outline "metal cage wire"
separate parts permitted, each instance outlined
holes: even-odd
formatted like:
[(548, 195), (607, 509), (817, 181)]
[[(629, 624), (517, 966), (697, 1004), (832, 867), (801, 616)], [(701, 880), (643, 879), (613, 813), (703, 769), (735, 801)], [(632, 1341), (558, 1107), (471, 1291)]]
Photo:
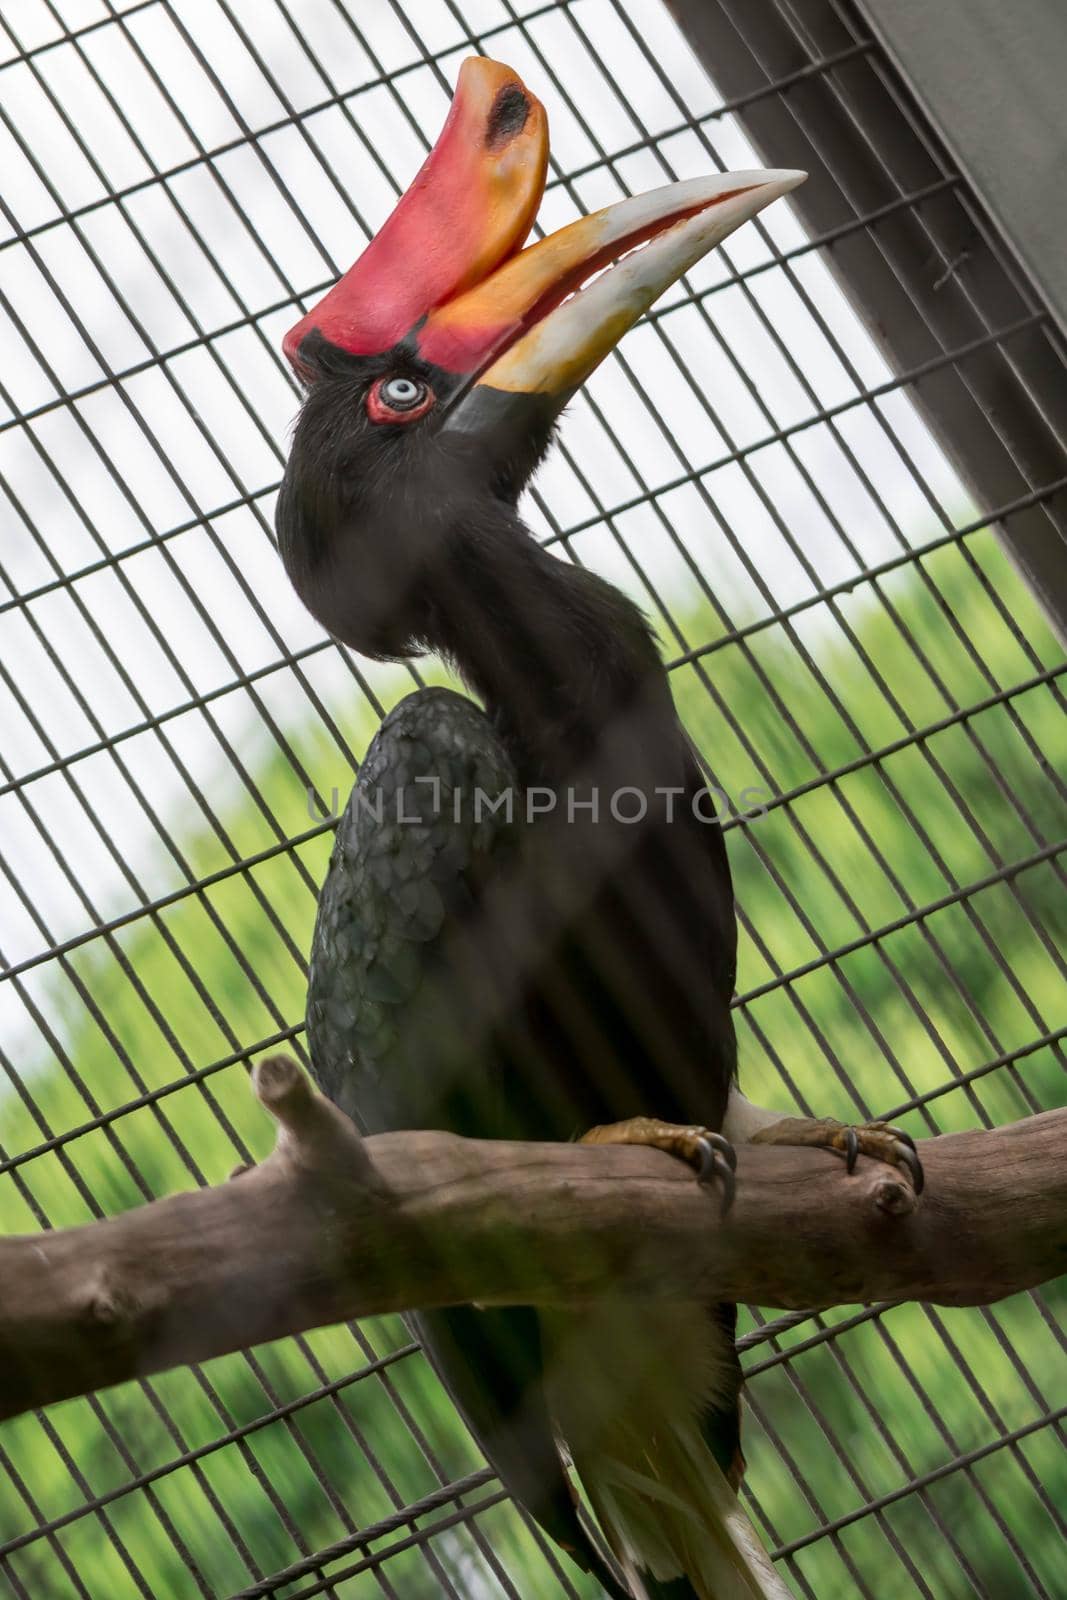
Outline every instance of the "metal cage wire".
[[(759, 790), (759, 815), (727, 817), (744, 936), (737, 1019), (748, 1093), (820, 1113), (909, 1115), (916, 1133), (1008, 1120), (1062, 1100), (1062, 784), (1049, 743), (1061, 729), (1063, 654), (990, 527), (1066, 507), (1064, 455), (1022, 459), (1009, 416), (995, 422), (1020, 481), (1003, 503), (975, 506), (913, 402), (940, 372), (975, 390), (986, 355), (1062, 373), (1063, 348), (1045, 310), (847, 5), (825, 0), (834, 48), (785, 0), (774, 7), (802, 60), (729, 98), (716, 91), (658, 0), (557, 0), (524, 10), (504, 0), (292, 4), (246, 0), (24, 0), (4, 8), (0, 98), (3, 188), (0, 486), (6, 499), (0, 598), (0, 848), (3, 1227), (30, 1230), (85, 1220), (256, 1158), (269, 1136), (249, 1104), (243, 1070), (265, 1048), (300, 1045), (305, 949), (336, 808), (374, 723), (420, 674), (373, 668), (323, 637), (298, 609), (271, 548), (271, 516), (294, 399), (279, 338), (381, 222), (439, 124), (459, 59), (473, 48), (516, 66), (550, 109), (554, 154), (541, 222), (549, 228), (625, 194), (707, 170), (756, 164), (745, 128), (760, 106), (803, 120), (796, 91), (817, 89), (865, 142), (848, 105), (866, 81), (887, 96), (932, 166), (921, 187), (898, 180), (891, 148), (871, 149), (889, 196), (818, 232), (777, 206), (673, 290), (587, 386), (525, 508), (538, 537), (628, 587), (655, 617), (692, 731), (723, 793)], [(377, 1319), (93, 1396), (0, 1429), (0, 1591), (18, 1595), (583, 1595), (592, 1592), (520, 1515), (443, 1412), (428, 1368), (398, 1319)], [(891, 1306), (747, 1321), (749, 1508), (798, 1595), (1058, 1594), (1066, 1343), (1057, 1299), (1037, 1293), (982, 1312)], [(936, 352), (892, 373), (827, 269), (853, 238), (882, 251), (886, 227), (948, 205), (967, 219), (969, 274), (992, 262), (1016, 298), (999, 321), (930, 228), (929, 276), (968, 298), (974, 329), (954, 342), (912, 297)]]

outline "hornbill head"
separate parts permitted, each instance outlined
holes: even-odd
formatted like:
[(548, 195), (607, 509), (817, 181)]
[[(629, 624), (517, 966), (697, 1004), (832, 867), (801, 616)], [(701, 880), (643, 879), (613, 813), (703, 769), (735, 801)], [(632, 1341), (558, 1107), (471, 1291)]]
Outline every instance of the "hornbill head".
[(510, 68), (474, 56), (464, 61), (445, 128), (412, 185), (354, 266), (286, 335), (283, 348), (306, 392), (278, 505), (278, 540), (289, 575), (308, 608), (331, 633), (369, 655), (398, 658), (433, 643), (432, 613), (443, 586), (496, 540), (523, 535), (513, 507), (548, 446), (558, 412), (625, 332), (668, 286), (743, 222), (804, 179), (800, 171), (742, 171), (682, 182), (606, 207), (523, 249), (541, 198), (549, 160), (545, 109)]

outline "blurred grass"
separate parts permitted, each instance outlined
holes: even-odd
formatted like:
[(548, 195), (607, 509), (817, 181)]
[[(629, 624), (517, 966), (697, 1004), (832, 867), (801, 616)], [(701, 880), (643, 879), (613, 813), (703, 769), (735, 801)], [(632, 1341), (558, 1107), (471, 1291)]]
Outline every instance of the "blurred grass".
[[(970, 541), (978, 574), (950, 547), (927, 562), (940, 597), (902, 570), (882, 585), (926, 661), (863, 587), (839, 604), (855, 640), (796, 621), (819, 667), (814, 675), (778, 626), (675, 671), (680, 713), (729, 796), (760, 785), (769, 813), (728, 832), (743, 931), (738, 991), (745, 993), (1062, 837), (1065, 814), (1046, 765), (1062, 762), (1065, 725), (1051, 689), (1038, 686), (777, 808), (772, 800), (848, 762), (1061, 661), (1061, 651), (989, 532)], [(10, 1556), (9, 1575), (34, 1597), (226, 1594), (480, 1466), (421, 1356), (407, 1356), (163, 1477)], [(1044, 862), (739, 1005), (743, 1086), (754, 1100), (845, 1117), (883, 1111), (1062, 1024), (1065, 991), (1049, 949), (1063, 946), (1067, 907), (1056, 868)], [(1067, 1386), (1062, 1281), (1045, 1290), (1046, 1313), (1027, 1295), (982, 1312), (896, 1308), (753, 1378), (746, 1441), (754, 1513), (772, 1545), (796, 1539), (1060, 1404)], [(128, 1053), (150, 1088), (182, 1077), (185, 1062), (199, 1068), (299, 1021), (315, 900), (331, 842), (327, 832), (173, 905), (71, 955), (89, 1003), (63, 977), (50, 978), (45, 1011), (78, 1075), (74, 1080), (46, 1039), (3, 1104), (3, 1146), (11, 1155), (141, 1093), (113, 1045)], [(194, 1448), (407, 1343), (400, 1319), (375, 1319), (356, 1330), (340, 1327), (55, 1407), (0, 1428), (0, 1536), (10, 1539)], [(1067, 1594), (1061, 1541), (1047, 1510), (1067, 1504), (1063, 1431), (1047, 1428), (799, 1550), (793, 1570), (820, 1599), (854, 1593), (857, 1570), (880, 1597), (1027, 1594), (1013, 1539), (1049, 1594)], [(239, 1157), (266, 1155), (273, 1138), (237, 1064), (14, 1170), (0, 1183), (0, 1225), (9, 1232), (72, 1224), (226, 1173)], [(915, 1135), (1013, 1119), (1064, 1100), (1062, 1066), (1047, 1047), (901, 1118)], [(417, 1549), (389, 1559), (386, 1589), (370, 1572), (338, 1586), (345, 1600), (376, 1594), (493, 1596), (501, 1589), (467, 1528), (434, 1537), (435, 1571)], [(512, 1507), (478, 1518), (488, 1543), (526, 1596), (559, 1593), (550, 1569)], [(300, 835), (311, 827), (303, 783), (279, 752), (248, 762), (282, 829)], [(323, 729), (288, 730), (321, 794), (346, 793), (352, 775)], [(268, 850), (278, 836), (247, 796), (219, 811), (240, 853)], [(174, 826), (198, 874), (219, 871), (232, 861), (216, 834)], [(378, 715), (359, 701), (341, 719), (351, 748), (365, 749)], [(688, 638), (713, 641), (715, 619), (700, 611), (689, 617)], [(390, 703), (411, 686), (398, 671), (382, 680)], [(993, 593), (1020, 624), (1029, 653), (1002, 620)], [(810, 1338), (818, 1322), (781, 1338), (784, 1349)], [(757, 1366), (777, 1347), (761, 1344), (747, 1359)]]

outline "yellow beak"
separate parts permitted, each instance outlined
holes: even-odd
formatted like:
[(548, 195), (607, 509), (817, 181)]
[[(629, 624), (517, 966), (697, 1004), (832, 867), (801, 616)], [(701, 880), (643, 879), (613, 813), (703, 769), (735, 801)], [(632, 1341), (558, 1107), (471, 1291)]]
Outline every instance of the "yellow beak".
[(481, 389), (500, 394), (551, 394), (561, 406), (664, 290), (740, 225), (804, 180), (806, 173), (790, 170), (754, 170), (680, 182), (616, 204), (569, 225), (511, 258), (484, 281), (432, 312), (420, 334), (420, 349), (444, 348), (478, 330), (476, 345), (488, 356), (450, 408), (447, 428), (478, 428), (483, 410)]

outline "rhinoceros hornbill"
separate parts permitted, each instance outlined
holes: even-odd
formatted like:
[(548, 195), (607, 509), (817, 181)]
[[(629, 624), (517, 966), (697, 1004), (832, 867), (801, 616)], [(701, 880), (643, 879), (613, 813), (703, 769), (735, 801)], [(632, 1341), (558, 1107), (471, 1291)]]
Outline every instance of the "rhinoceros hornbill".
[[(520, 520), (516, 501), (551, 442), (558, 412), (624, 332), (668, 285), (735, 228), (804, 178), (798, 171), (745, 171), (678, 183), (588, 216), (523, 250), (546, 179), (547, 127), (543, 107), (505, 65), (474, 57), (464, 62), (446, 127), (413, 184), (351, 271), (288, 333), (283, 346), (306, 390), (277, 509), (280, 548), (292, 582), (311, 612), (336, 638), (377, 659), (434, 651), (451, 661), (483, 706), (440, 687), (414, 693), (383, 720), (339, 828), (314, 934), (307, 1018), (312, 1071), (323, 1091), (370, 1130), (424, 1127), (498, 1139), (648, 1142), (687, 1159), (730, 1200), (734, 1139), (829, 1145), (854, 1162), (859, 1149), (921, 1171), (905, 1136), (878, 1124), (858, 1129), (761, 1111), (735, 1088), (735, 915), (725, 846), (646, 619), (609, 583), (541, 548)], [(786, 1594), (733, 1494), (742, 1470), (733, 1306), (616, 1300), (577, 1310), (453, 1307), (417, 1317), (426, 1349), (488, 1459), (519, 1502), (612, 1595), (731, 1597)], [(629, 1589), (585, 1532), (564, 1459), (572, 1461)]]

